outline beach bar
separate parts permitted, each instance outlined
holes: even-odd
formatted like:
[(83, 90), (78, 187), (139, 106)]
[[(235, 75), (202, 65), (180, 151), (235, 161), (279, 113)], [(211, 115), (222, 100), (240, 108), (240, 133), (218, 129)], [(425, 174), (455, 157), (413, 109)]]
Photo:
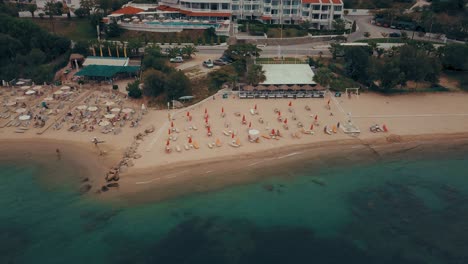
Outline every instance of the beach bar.
[(256, 85), (246, 85), (242, 86), (238, 96), (242, 99), (248, 99), (259, 98), (263, 99), (292, 98), (323, 98), (325, 94), (325, 90), (313, 81), (314, 73), (308, 64), (262, 64), (262, 67), (265, 73), (265, 81)]

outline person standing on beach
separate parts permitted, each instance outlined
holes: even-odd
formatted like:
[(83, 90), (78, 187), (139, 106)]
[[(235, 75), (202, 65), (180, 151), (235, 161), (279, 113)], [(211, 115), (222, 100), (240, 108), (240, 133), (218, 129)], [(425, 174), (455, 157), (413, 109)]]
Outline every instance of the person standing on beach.
[(61, 153), (59, 149), (57, 147), (56, 151), (57, 159), (60, 160), (61, 158)]

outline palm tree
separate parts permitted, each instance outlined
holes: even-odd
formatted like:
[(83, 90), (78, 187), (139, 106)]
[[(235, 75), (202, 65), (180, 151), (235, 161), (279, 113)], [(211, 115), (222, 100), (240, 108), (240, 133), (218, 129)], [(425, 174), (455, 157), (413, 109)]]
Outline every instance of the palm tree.
[(34, 16), (35, 18), (34, 13), (37, 9), (37, 5), (35, 4), (29, 4), (27, 8), (30, 13), (31, 11), (31, 14), (34, 19)]
[(257, 85), (257, 84), (262, 82), (266, 80), (265, 72), (260, 64), (253, 64), (249, 69), (247, 75), (247, 81), (252, 85)]
[(174, 57), (182, 55), (181, 49), (178, 47), (168, 47), (167, 49), (166, 47), (166, 52), (170, 58), (174, 58)]
[(195, 46), (191, 45), (185, 45), (182, 49), (182, 53), (188, 57), (189, 58), (197, 52), (198, 52), (197, 48)]

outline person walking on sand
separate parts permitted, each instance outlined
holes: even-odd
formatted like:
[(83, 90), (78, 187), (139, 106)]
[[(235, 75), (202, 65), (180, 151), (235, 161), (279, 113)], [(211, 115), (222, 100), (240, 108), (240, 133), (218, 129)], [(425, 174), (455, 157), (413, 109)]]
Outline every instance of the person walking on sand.
[(61, 153), (59, 149), (57, 147), (56, 151), (57, 159), (60, 160), (61, 158)]

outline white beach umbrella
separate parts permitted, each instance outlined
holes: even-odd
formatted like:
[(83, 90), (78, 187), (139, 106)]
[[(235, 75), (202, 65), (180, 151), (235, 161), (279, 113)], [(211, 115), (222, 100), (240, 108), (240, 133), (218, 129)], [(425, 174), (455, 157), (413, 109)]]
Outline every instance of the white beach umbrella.
[(27, 90), (31, 88), (30, 86), (21, 86), (20, 89), (23, 90)]
[(201, 21), (194, 19), (196, 20), (192, 20), (193, 23), (199, 23)]
[(107, 114), (103, 116), (107, 119), (111, 119), (115, 117), (115, 114)]
[(33, 90), (29, 90), (24, 93), (27, 95), (32, 95), (36, 93), (37, 92)]
[(42, 88), (42, 86), (36, 86), (31, 89), (38, 91), (36, 90), (41, 90)]
[(21, 115), (19, 118), (19, 120), (23, 121), (30, 120), (31, 116), (29, 115)]
[(81, 105), (76, 108), (79, 110), (83, 110), (87, 109), (87, 106), (85, 105)]
[(114, 102), (109, 101), (104, 104), (107, 106), (111, 106), (115, 104)]
[(57, 91), (56, 92), (55, 90), (54, 95), (60, 95), (64, 93), (63, 91), (59, 90)]
[(16, 85), (23, 85), (26, 83), (22, 81), (18, 81), (17, 83), (16, 81)]
[(138, 19), (138, 17), (137, 16), (133, 16), (130, 18), (134, 19)]
[(63, 86), (59, 89), (65, 91), (72, 89), (68, 86)]
[(110, 122), (105, 120), (103, 121), (102, 121), (98, 124), (101, 126), (107, 126), (111, 123)]
[(24, 100), (27, 98), (23, 96), (19, 96), (21, 97), (16, 97), (15, 100), (19, 101)]
[(16, 108), (16, 113), (23, 113), (27, 111), (27, 109), (23, 108), (18, 108), (17, 110)]
[(204, 20), (203, 23), (209, 23), (209, 21), (208, 20)]
[(155, 17), (152, 15), (148, 15), (147, 18), (153, 19)]
[(18, 103), (15, 101), (9, 101), (4, 105), (9, 106), (14, 106)]
[(51, 101), (55, 100), (51, 97), (48, 97), (44, 98), (44, 101)]
[(124, 21), (128, 21), (127, 22), (132, 20), (128, 18), (125, 18)]
[(111, 112), (119, 112), (122, 110), (119, 108), (113, 108), (112, 107)]
[(149, 20), (145, 19), (143, 19), (142, 22), (149, 22)]
[(130, 108), (126, 108), (121, 111), (124, 113), (128, 113), (126, 114), (131, 113), (133, 112), (133, 109)]

